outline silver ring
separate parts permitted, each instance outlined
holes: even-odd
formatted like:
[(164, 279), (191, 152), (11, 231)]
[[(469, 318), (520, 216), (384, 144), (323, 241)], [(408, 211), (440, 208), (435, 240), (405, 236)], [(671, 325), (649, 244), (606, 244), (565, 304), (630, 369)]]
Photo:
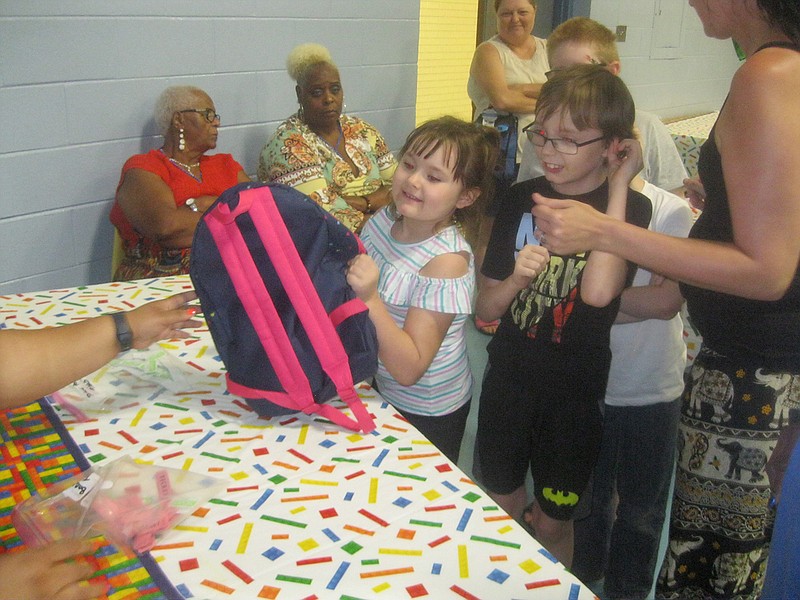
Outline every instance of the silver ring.
[(543, 233), (542, 233), (539, 239), (541, 245), (545, 245), (546, 243), (546, 235)]

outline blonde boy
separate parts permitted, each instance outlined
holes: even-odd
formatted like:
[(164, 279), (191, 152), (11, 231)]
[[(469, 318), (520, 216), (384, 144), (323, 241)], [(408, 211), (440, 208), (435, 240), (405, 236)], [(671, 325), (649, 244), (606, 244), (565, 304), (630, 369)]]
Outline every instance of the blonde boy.
[[(551, 33), (547, 41), (548, 57), (551, 68), (550, 75), (566, 67), (578, 64), (597, 64), (605, 66), (614, 75), (620, 75), (621, 65), (614, 33), (602, 24), (586, 17), (575, 17), (564, 22)], [(666, 127), (656, 115), (645, 111), (636, 110), (635, 125), (639, 140), (643, 148), (644, 167), (640, 175), (646, 181), (660, 188), (682, 195), (683, 180), (688, 176), (673, 140)], [(542, 175), (543, 171), (530, 141), (526, 139), (522, 141), (523, 147), (522, 159), (517, 180), (519, 182)]]

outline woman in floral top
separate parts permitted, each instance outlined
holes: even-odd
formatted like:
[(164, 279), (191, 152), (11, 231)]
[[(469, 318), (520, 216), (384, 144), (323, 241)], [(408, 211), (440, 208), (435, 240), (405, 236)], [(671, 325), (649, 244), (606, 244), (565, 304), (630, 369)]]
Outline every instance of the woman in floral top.
[(376, 128), (359, 118), (342, 114), (343, 92), (338, 71), (327, 49), (317, 44), (303, 44), (292, 51), (287, 60), (288, 73), (297, 84), (295, 89), (300, 110), (281, 124), (263, 149), (259, 161), (258, 176), (260, 180), (286, 184), (309, 196), (352, 230), (358, 232), (371, 215), (389, 202), (391, 182), (396, 162), (385, 141)]

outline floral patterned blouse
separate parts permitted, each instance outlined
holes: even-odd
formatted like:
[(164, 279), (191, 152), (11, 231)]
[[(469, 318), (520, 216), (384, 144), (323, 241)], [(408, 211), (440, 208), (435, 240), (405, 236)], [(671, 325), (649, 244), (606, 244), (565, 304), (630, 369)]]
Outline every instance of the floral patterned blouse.
[(354, 173), (349, 164), (329, 145), (306, 125), (298, 116), (294, 115), (281, 124), (263, 149), (259, 160), (258, 175), (259, 180), (287, 184), (308, 196), (354, 231), (358, 230), (365, 220), (364, 213), (349, 206), (341, 196), (365, 196), (375, 191), (382, 185), (390, 185), (396, 162), (384, 139), (375, 127), (359, 118), (341, 114), (340, 120), (347, 153), (358, 169), (358, 174)]

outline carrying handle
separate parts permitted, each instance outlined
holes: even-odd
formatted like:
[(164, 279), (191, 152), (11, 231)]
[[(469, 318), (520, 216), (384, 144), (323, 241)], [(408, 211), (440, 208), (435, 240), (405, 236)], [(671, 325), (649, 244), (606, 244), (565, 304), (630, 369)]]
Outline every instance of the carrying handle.
[[(259, 193), (259, 200), (251, 203), (250, 217), (278, 274), (324, 370), (333, 382), (339, 395), (348, 405), (357, 419), (361, 430), (367, 432), (374, 430), (374, 423), (355, 390), (348, 358), (340, 339), (322, 303), (278, 209), (270, 189), (266, 186), (244, 191), (240, 195), (254, 196)], [(328, 408), (338, 412), (333, 406)]]
[(231, 209), (230, 205), (222, 203), (218, 203), (215, 209), (208, 212), (208, 218), (212, 218), (224, 224), (230, 224), (234, 222), (236, 218), (249, 212), (253, 201), (252, 195), (244, 192), (250, 189), (240, 191), (238, 195), (238, 202), (235, 209)]

